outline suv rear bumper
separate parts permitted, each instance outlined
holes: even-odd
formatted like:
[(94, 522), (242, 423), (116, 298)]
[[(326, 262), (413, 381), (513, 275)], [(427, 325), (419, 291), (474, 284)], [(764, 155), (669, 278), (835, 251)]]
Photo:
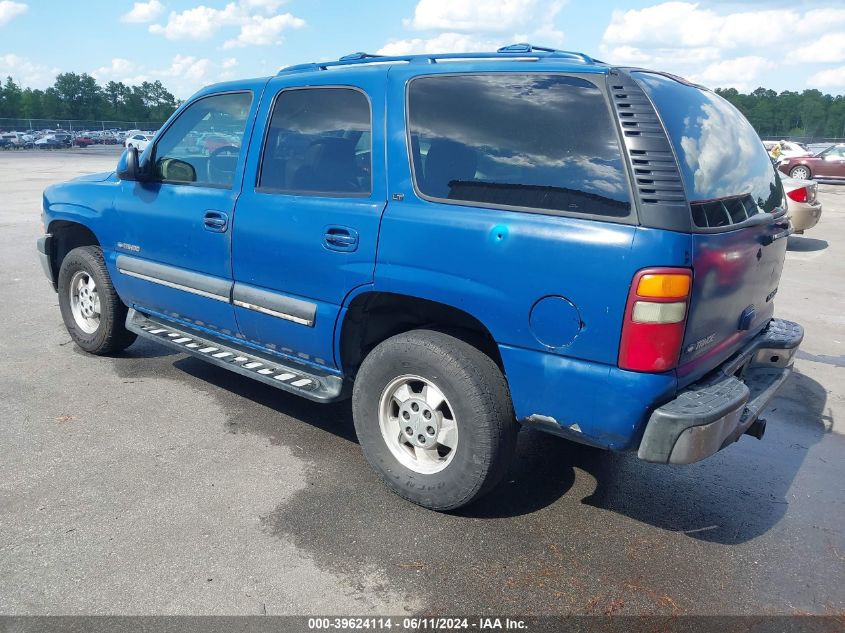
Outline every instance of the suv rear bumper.
[(755, 421), (791, 372), (795, 354), (803, 338), (803, 328), (796, 323), (773, 318), (764, 330), (751, 341), (738, 353), (701, 381), (684, 390), (673, 400), (655, 410), (648, 420), (638, 452), (639, 458), (649, 462), (687, 464), (704, 459), (739, 439)]

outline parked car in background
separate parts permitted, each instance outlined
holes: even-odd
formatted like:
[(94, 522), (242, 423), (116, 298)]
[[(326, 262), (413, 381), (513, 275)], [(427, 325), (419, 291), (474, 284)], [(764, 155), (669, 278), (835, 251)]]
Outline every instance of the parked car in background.
[(767, 150), (770, 154), (775, 145), (780, 144), (780, 151), (779, 158), (806, 156), (811, 156), (812, 152), (802, 145), (796, 142), (781, 140), (783, 141), (762, 141)]
[(802, 180), (819, 179), (845, 180), (845, 143), (831, 146), (814, 156), (786, 158), (778, 164), (778, 169), (791, 177)]
[(6, 150), (7, 149), (15, 149), (16, 147), (8, 136), (2, 135), (0, 138), (0, 149)]
[(127, 138), (124, 143), (126, 148), (136, 148), (141, 152), (145, 150), (147, 146), (154, 137), (153, 135), (143, 134), (138, 133)]
[(781, 180), (787, 199), (788, 214), (795, 233), (801, 233), (814, 227), (818, 222), (822, 213), (822, 205), (817, 198), (817, 182), (810, 180), (803, 180), (782, 176)]
[(58, 132), (53, 135), (56, 140), (64, 147), (71, 147), (73, 140), (73, 135), (67, 132)]
[(7, 132), (2, 135), (3, 138), (9, 141), (14, 148), (21, 148), (31, 146), (34, 139), (31, 135), (20, 132)]
[(58, 149), (66, 147), (64, 140), (59, 138), (55, 135), (47, 135), (38, 139), (34, 142), (34, 146), (39, 149)]
[(73, 145), (79, 147), (83, 147), (81, 148), (87, 147), (91, 145), (95, 142), (91, 137), (87, 136), (78, 136), (73, 139)]

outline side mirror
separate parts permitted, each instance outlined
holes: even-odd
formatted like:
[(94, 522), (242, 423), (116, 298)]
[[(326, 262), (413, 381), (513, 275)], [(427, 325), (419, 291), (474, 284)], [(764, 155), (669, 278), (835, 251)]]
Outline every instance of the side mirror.
[(137, 148), (131, 147), (126, 149), (119, 160), (116, 172), (117, 177), (121, 180), (132, 181), (138, 180), (138, 171), (139, 156)]
[(131, 147), (126, 149), (119, 160), (116, 170), (116, 175), (120, 180), (133, 181), (142, 181), (146, 180), (146, 171), (140, 163), (139, 152), (136, 147)]

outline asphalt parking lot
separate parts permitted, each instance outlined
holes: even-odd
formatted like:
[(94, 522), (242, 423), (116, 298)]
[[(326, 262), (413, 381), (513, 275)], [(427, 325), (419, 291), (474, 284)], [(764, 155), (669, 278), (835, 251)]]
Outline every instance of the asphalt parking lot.
[(50, 183), (115, 166), (119, 149), (97, 147), (69, 151), (0, 153), (0, 333), (4, 358), (0, 366), (0, 613), (9, 614), (467, 614), (843, 614), (845, 604), (845, 186), (823, 185), (819, 192), (825, 209), (820, 224), (804, 236), (792, 236), (776, 305), (777, 315), (803, 323), (807, 332), (794, 373), (766, 414), (769, 429), (763, 442), (748, 437), (705, 462), (685, 467), (656, 466), (525, 430), (521, 433), (517, 461), (498, 492), (453, 515), (438, 514), (410, 505), (384, 488), (366, 463), (355, 440), (349, 404), (317, 405), (140, 340), (115, 358), (92, 358), (74, 347), (62, 324), (55, 294), (45, 280), (36, 257), (41, 190)]

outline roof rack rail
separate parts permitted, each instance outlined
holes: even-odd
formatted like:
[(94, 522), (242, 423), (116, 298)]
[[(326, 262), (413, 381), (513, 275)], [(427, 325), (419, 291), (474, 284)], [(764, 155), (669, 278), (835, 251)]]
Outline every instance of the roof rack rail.
[(408, 63), (420, 63), (431, 64), (436, 63), (440, 60), (452, 60), (503, 59), (527, 56), (546, 59), (551, 58), (561, 58), (578, 60), (586, 64), (595, 64), (596, 60), (583, 53), (556, 49), (532, 45), (528, 43), (518, 43), (500, 48), (496, 52), (430, 54), (389, 56), (359, 52), (351, 53), (342, 57), (338, 61), (316, 62), (300, 64), (286, 67), (280, 70), (278, 74), (324, 70), (331, 68), (361, 64)]

